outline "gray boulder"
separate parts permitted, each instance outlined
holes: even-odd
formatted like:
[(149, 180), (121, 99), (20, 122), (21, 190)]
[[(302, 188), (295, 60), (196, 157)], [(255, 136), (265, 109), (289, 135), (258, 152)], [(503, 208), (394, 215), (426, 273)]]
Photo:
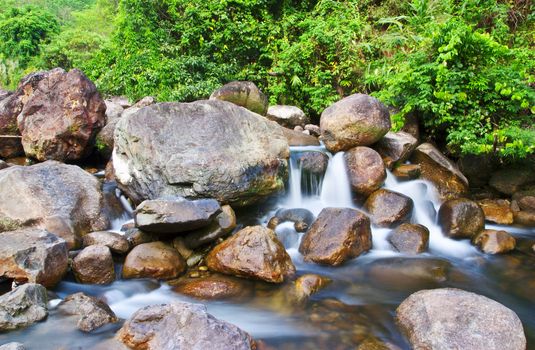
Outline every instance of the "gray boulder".
[(111, 252), (107, 246), (101, 245), (90, 245), (82, 250), (73, 260), (72, 267), (73, 272), (78, 282), (85, 284), (107, 284), (112, 283), (115, 279), (115, 273), (114, 264)]
[(106, 246), (113, 252), (119, 254), (125, 254), (129, 251), (130, 247), (128, 240), (124, 236), (114, 232), (104, 231), (98, 231), (87, 234), (83, 238), (83, 246), (86, 247), (93, 245), (102, 245)]
[(96, 298), (88, 296), (83, 293), (76, 293), (66, 297), (58, 306), (60, 313), (68, 315), (73, 315), (78, 317), (77, 324), (77, 328), (84, 332), (90, 332), (107, 324), (116, 322), (119, 320), (106, 303)]
[(29, 283), (18, 287), (10, 292), (0, 296), (0, 330), (4, 331), (28, 326), (47, 317), (48, 313), (47, 306), (47, 292), (46, 288), (38, 284)]
[(418, 144), (418, 140), (410, 134), (402, 131), (398, 132), (388, 132), (375, 146), (376, 151), (379, 153), (384, 160), (386, 165), (387, 163), (401, 164), (407, 160), (410, 156)]
[(191, 103), (160, 103), (143, 108), (132, 115), (122, 117), (116, 128), (113, 162), (118, 185), (134, 202), (139, 203), (146, 199), (154, 199), (170, 196), (181, 196), (187, 198), (214, 198), (223, 203), (245, 205), (282, 190), (287, 173), (288, 143), (277, 124), (237, 106), (223, 101), (199, 101)]
[(181, 198), (173, 200), (160, 199), (156, 200), (147, 200), (141, 203), (135, 210), (134, 216), (136, 227), (144, 231), (156, 233), (178, 233), (197, 229), (209, 225), (217, 215), (221, 212), (221, 208), (217, 201), (213, 199), (203, 199), (191, 201)]
[(472, 293), (457, 289), (444, 288), (431, 290), (422, 290), (413, 294), (403, 301), (396, 311), (396, 320), (401, 329), (407, 337), (411, 346), (416, 349), (434, 349), (509, 350), (526, 350), (526, 340), (521, 321), (513, 311), (491, 299)]
[(298, 125), (303, 127), (310, 122), (310, 120), (301, 109), (295, 106), (281, 105), (275, 105), (269, 107), (267, 111), (267, 118), (274, 121), (283, 126), (289, 128), (293, 128)]
[(66, 241), (44, 230), (31, 228), (20, 230), (0, 233), (0, 277), (4, 277), (12, 279), (20, 283), (38, 283), (48, 287), (52, 287), (59, 282), (68, 269), (68, 253)]
[(268, 109), (268, 98), (254, 83), (246, 81), (233, 81), (223, 86), (212, 93), (209, 100), (220, 100), (229, 102), (246, 108), (255, 113), (265, 116)]
[(252, 338), (246, 333), (232, 324), (219, 320), (206, 312), (206, 306), (181, 302), (174, 302), (170, 304), (153, 305), (145, 307), (135, 312), (119, 331), (115, 337), (132, 349), (157, 350), (165, 349), (188, 350), (222, 349), (231, 350), (247, 350), (256, 348)]

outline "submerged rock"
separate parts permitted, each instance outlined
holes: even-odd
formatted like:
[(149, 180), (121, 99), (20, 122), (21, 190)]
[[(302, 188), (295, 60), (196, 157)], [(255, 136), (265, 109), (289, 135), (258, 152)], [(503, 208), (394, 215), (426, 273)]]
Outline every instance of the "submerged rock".
[(84, 233), (105, 229), (108, 225), (108, 221), (103, 214), (103, 198), (99, 181), (93, 176), (76, 166), (63, 164), (55, 161), (48, 161), (43, 163), (30, 166), (13, 166), (0, 171), (0, 231), (11, 230), (26, 226), (34, 226), (47, 229), (71, 242), (77, 237), (81, 237)]
[(28, 283), (18, 287), (0, 297), (0, 331), (11, 330), (22, 327), (26, 327), (47, 317), (48, 313), (47, 306), (47, 292), (46, 288), (39, 284)]
[(147, 200), (141, 203), (136, 209), (134, 216), (136, 227), (144, 231), (156, 233), (178, 233), (197, 229), (209, 225), (221, 211), (221, 207), (215, 199), (203, 199), (192, 201), (182, 199), (166, 200), (161, 198), (156, 200)]
[(372, 222), (376, 225), (382, 227), (393, 227), (405, 222), (410, 221), (412, 214), (414, 204), (411, 198), (400, 193), (384, 189), (381, 189), (374, 192), (369, 196), (364, 205), (365, 209), (369, 212)]
[(70, 315), (74, 315), (78, 317), (77, 328), (84, 332), (90, 332), (107, 324), (116, 322), (119, 320), (106, 303), (94, 297), (88, 296), (83, 293), (76, 293), (66, 297), (58, 306), (59, 311), (64, 314)]
[(30, 228), (19, 230), (0, 233), (0, 277), (13, 279), (19, 283), (38, 283), (48, 287), (52, 287), (59, 282), (68, 269), (68, 253), (66, 241), (44, 230)]
[(370, 222), (367, 216), (361, 212), (357, 210), (346, 208), (326, 208), (321, 211), (316, 220), (303, 237), (298, 251), (304, 256), (304, 260), (324, 264), (335, 266), (339, 265), (371, 249), (372, 245)]
[(492, 222), (499, 224), (509, 225), (513, 223), (513, 212), (511, 209), (511, 204), (508, 200), (500, 199), (484, 199), (476, 202), (482, 209), (484, 213), (486, 220)]
[(315, 274), (306, 274), (301, 276), (295, 281), (294, 285), (295, 291), (295, 295), (298, 301), (301, 300), (305, 300), (312, 295), (316, 293), (325, 287), (332, 282), (331, 279)]
[(128, 240), (124, 236), (119, 234), (115, 232), (107, 231), (98, 231), (96, 232), (92, 232), (88, 234), (83, 237), (83, 246), (86, 247), (94, 245), (101, 245), (106, 246), (113, 252), (119, 254), (125, 254), (129, 251), (130, 247)]
[(220, 88), (212, 93), (209, 100), (220, 100), (229, 102), (244, 107), (253, 112), (265, 116), (268, 110), (268, 98), (253, 82), (245, 81), (234, 81), (224, 85)]
[(36, 74), (45, 74), (29, 94), (25, 90), (24, 106), (18, 118), (18, 126), (22, 136), (22, 142), (26, 155), (42, 161), (50, 159), (62, 161), (70, 161), (82, 159), (90, 154), (93, 148), (96, 135), (105, 124), (106, 120), (105, 112), (106, 106), (95, 86), (80, 70), (76, 69), (66, 72), (62, 68), (57, 68), (48, 72)]
[(124, 263), (122, 274), (124, 278), (142, 278), (171, 279), (176, 278), (186, 270), (186, 263), (180, 254), (172, 247), (163, 243), (159, 242), (146, 243), (138, 245), (128, 254)]
[(267, 118), (276, 122), (280, 125), (289, 128), (293, 128), (298, 125), (303, 127), (309, 123), (309, 119), (301, 109), (295, 106), (281, 105), (275, 105), (269, 107), (267, 111)]
[(367, 197), (382, 186), (386, 178), (386, 173), (385, 166), (379, 154), (373, 149), (366, 147), (354, 147), (344, 154), (345, 159), (352, 190), (356, 193)]
[(254, 341), (248, 334), (233, 325), (215, 318), (206, 312), (206, 307), (202, 305), (179, 302), (168, 304), (155, 305), (145, 307), (135, 312), (119, 331), (116, 337), (130, 348), (137, 350), (185, 349), (192, 350), (218, 349), (239, 350), (247, 350), (256, 348)]
[(446, 235), (453, 238), (471, 238), (483, 230), (485, 218), (483, 211), (476, 202), (463, 198), (462, 198), (445, 201), (439, 209), (438, 217), (444, 233)]
[(483, 230), (472, 239), (473, 244), (475, 244), (479, 249), (488, 254), (497, 254), (506, 253), (515, 249), (516, 245), (516, 241), (514, 237), (505, 231), (501, 230)]
[(252, 289), (248, 281), (229, 276), (215, 275), (214, 275), (203, 278), (190, 278), (180, 282), (174, 286), (173, 291), (195, 298), (203, 300), (217, 300), (233, 298), (237, 298), (241, 299), (252, 294)]
[(206, 263), (209, 269), (213, 271), (236, 276), (261, 280), (274, 283), (281, 283), (295, 274), (295, 268), (290, 257), (276, 235), (272, 230), (259, 226), (246, 227), (215, 247), (205, 258)]
[(418, 224), (414, 224), (404, 223), (399, 226), (393, 231), (389, 235), (387, 238), (390, 243), (394, 248), (396, 250), (402, 253), (412, 254), (416, 254), (424, 252), (428, 250), (430, 232), (425, 226)]
[(116, 128), (113, 162), (119, 187), (136, 203), (149, 199), (163, 198), (167, 196), (180, 196), (191, 199), (198, 198), (214, 198), (221, 203), (242, 205), (249, 204), (282, 190), (287, 173), (288, 143), (277, 124), (247, 110), (223, 101), (198, 101), (191, 103), (160, 103), (143, 108), (131, 115), (122, 117)]
[(522, 350), (526, 349), (526, 340), (521, 321), (515, 313), (497, 302), (483, 296), (457, 289), (443, 288), (444, 289), (424, 290), (412, 294), (396, 309), (396, 321), (414, 349), (467, 349), (478, 350), (501, 349)]
[(418, 146), (412, 154), (411, 161), (415, 164), (419, 164), (421, 168), (421, 177), (433, 183), (437, 190), (440, 197), (444, 200), (461, 197), (467, 193), (468, 189), (468, 181), (453, 162), (447, 158), (437, 149), (429, 143), (425, 143)]
[(320, 122), (321, 135), (327, 149), (332, 152), (345, 151), (357, 146), (368, 146), (380, 140), (391, 128), (391, 123), (388, 109), (378, 100), (370, 96), (363, 94), (356, 94), (346, 97), (325, 109), (321, 115)]
[(107, 284), (112, 283), (115, 279), (115, 273), (114, 264), (111, 252), (107, 246), (101, 245), (90, 245), (82, 250), (73, 260), (72, 267), (73, 272), (78, 282), (85, 284)]

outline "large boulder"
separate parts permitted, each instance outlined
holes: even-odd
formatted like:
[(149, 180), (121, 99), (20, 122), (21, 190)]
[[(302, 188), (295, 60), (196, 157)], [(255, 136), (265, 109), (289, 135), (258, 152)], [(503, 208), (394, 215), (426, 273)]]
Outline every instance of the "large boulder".
[(5, 331), (28, 326), (35, 322), (42, 320), (48, 315), (47, 304), (47, 292), (46, 288), (38, 284), (29, 283), (18, 287), (10, 292), (0, 296), (0, 331)]
[(381, 187), (386, 179), (386, 172), (384, 164), (379, 153), (368, 147), (354, 147), (344, 154), (345, 159), (352, 190), (356, 193), (366, 197)]
[(339, 265), (350, 259), (354, 258), (371, 249), (372, 245), (372, 239), (370, 226), (370, 222), (367, 216), (358, 210), (347, 208), (326, 208), (321, 211), (316, 220), (303, 237), (298, 251), (304, 256), (304, 260), (324, 264), (335, 266)]
[(217, 201), (212, 199), (203, 199), (191, 201), (181, 198), (177, 199), (169, 199), (147, 200), (141, 203), (136, 209), (134, 215), (136, 226), (143, 231), (157, 233), (178, 233), (197, 229), (209, 225), (221, 211), (221, 207)]
[(48, 161), (31, 166), (13, 166), (0, 171), (0, 231), (12, 230), (21, 227), (28, 226), (44, 228), (68, 241), (72, 240), (73, 236), (80, 237), (88, 232), (101, 230), (107, 228), (109, 222), (103, 214), (103, 198), (99, 181), (93, 176), (76, 166), (63, 164), (55, 161)]
[(77, 316), (77, 328), (84, 332), (90, 332), (107, 324), (116, 322), (119, 320), (107, 304), (100, 300), (80, 292), (67, 296), (58, 306), (58, 310), (63, 314)]
[(130, 348), (136, 350), (186, 349), (191, 350), (219, 349), (238, 350), (249, 350), (255, 348), (255, 343), (249, 335), (240, 329), (233, 325), (215, 318), (206, 312), (206, 307), (202, 305), (179, 302), (174, 302), (170, 304), (163, 304), (144, 307), (136, 312), (132, 316), (119, 331), (116, 337)]
[(303, 127), (311, 121), (300, 108), (294, 106), (282, 105), (275, 105), (269, 107), (267, 111), (267, 118), (276, 122), (280, 125), (292, 129), (296, 126), (301, 126)]
[(418, 146), (412, 154), (411, 159), (412, 163), (419, 164), (421, 168), (421, 177), (426, 180), (430, 181), (436, 188), (441, 199), (445, 200), (455, 198), (461, 197), (467, 193), (468, 189), (468, 181), (453, 162), (447, 158), (435, 147), (429, 143), (425, 143)]
[(364, 207), (370, 215), (372, 222), (376, 225), (382, 227), (391, 227), (396, 226), (404, 222), (410, 221), (412, 214), (414, 204), (411, 198), (400, 193), (384, 189), (379, 189), (371, 194), (365, 202)]
[(52, 287), (60, 281), (63, 276), (67, 271), (68, 265), (68, 253), (66, 241), (44, 230), (38, 229), (28, 228), (20, 230), (0, 233), (0, 277), (13, 279), (19, 283), (38, 283), (48, 287)]
[(476, 202), (463, 198), (453, 199), (444, 202), (440, 207), (438, 215), (440, 224), (445, 235), (454, 238), (471, 238), (480, 232), (484, 229), (485, 217), (483, 211)]
[(407, 160), (410, 156), (418, 144), (418, 140), (410, 134), (402, 131), (397, 132), (388, 132), (374, 147), (384, 160), (386, 164), (392, 163), (397, 164), (401, 164)]
[(516, 241), (514, 237), (506, 231), (500, 230), (484, 230), (472, 238), (473, 245), (474, 244), (482, 251), (488, 254), (497, 254), (506, 253), (515, 249), (516, 245)]
[(414, 224), (404, 223), (399, 226), (388, 235), (387, 239), (396, 251), (408, 254), (416, 254), (425, 252), (428, 249), (430, 232), (425, 226), (418, 224)]
[(23, 108), (17, 119), (19, 129), (22, 136), (22, 142), (26, 155), (42, 161), (49, 159), (64, 161), (72, 161), (81, 159), (87, 156), (92, 152), (96, 135), (105, 124), (106, 120), (105, 112), (106, 106), (95, 86), (80, 70), (76, 69), (66, 72), (60, 68), (55, 69), (44, 73), (44, 76), (30, 93), (25, 95)]
[(122, 274), (124, 278), (142, 278), (171, 279), (176, 278), (186, 270), (186, 263), (176, 249), (159, 241), (158, 242), (144, 243), (137, 246), (128, 254), (124, 263)]
[(500, 192), (507, 195), (512, 195), (516, 192), (520, 191), (524, 187), (535, 184), (534, 170), (527, 167), (523, 168), (505, 168), (500, 170), (493, 173), (490, 179), (489, 183), (491, 187)]
[(110, 250), (107, 246), (101, 245), (90, 245), (82, 250), (73, 260), (72, 266), (72, 270), (78, 282), (85, 284), (107, 284), (112, 283), (115, 279), (115, 270), (112, 255)]
[(413, 349), (432, 349), (511, 350), (526, 350), (526, 340), (521, 322), (517, 315), (511, 310), (491, 299), (472, 293), (457, 289), (445, 288), (444, 289), (422, 290), (413, 294), (403, 301), (396, 311), (396, 321), (406, 336)]
[(274, 231), (270, 229), (258, 226), (244, 228), (212, 249), (205, 259), (208, 268), (213, 271), (236, 276), (261, 280), (274, 283), (281, 283), (291, 277), (295, 274), (295, 268), (290, 257), (282, 244), (278, 239)]
[(344, 151), (357, 146), (368, 146), (380, 140), (391, 128), (391, 123), (388, 109), (378, 100), (370, 96), (363, 94), (354, 94), (339, 101), (324, 110), (320, 119), (320, 128), (323, 141), (328, 150), (332, 152)]
[(287, 173), (288, 143), (277, 124), (237, 106), (223, 101), (199, 101), (191, 103), (162, 103), (148, 106), (129, 116), (123, 116), (117, 126), (115, 133), (115, 146), (113, 162), (119, 187), (135, 202), (139, 203), (146, 199), (155, 199), (171, 195), (189, 198), (216, 198), (219, 202), (241, 205), (249, 204), (283, 189)]
[(211, 94), (210, 100), (220, 100), (229, 102), (246, 108), (251, 111), (264, 116), (266, 115), (268, 108), (268, 98), (254, 83), (247, 81), (233, 81), (223, 86)]

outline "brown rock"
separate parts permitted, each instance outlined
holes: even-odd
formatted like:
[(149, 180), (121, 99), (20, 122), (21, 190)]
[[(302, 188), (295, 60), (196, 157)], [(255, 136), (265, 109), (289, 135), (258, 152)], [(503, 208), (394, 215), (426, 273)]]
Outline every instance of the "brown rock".
[(513, 212), (510, 206), (511, 203), (507, 200), (499, 199), (484, 199), (476, 202), (482, 209), (484, 213), (486, 220), (492, 222), (500, 224), (509, 225), (513, 223)]
[(316, 137), (302, 133), (303, 132), (296, 131), (282, 127), (281, 127), (284, 137), (287, 139), (289, 146), (319, 146), (320, 144), (319, 140)]
[(0, 276), (15, 280), (19, 283), (38, 283), (48, 287), (52, 287), (59, 282), (68, 269), (68, 253), (66, 241), (44, 230), (27, 228), (20, 230), (0, 233)]
[(530, 189), (526, 190), (520, 191), (514, 193), (512, 199), (516, 204), (520, 210), (530, 212), (534, 212), (535, 214), (535, 189)]
[(372, 222), (376, 225), (382, 227), (392, 227), (408, 221), (411, 219), (414, 204), (411, 198), (400, 193), (384, 189), (381, 189), (374, 192), (369, 196), (364, 205), (365, 209), (369, 212)]
[(485, 218), (484, 213), (477, 203), (467, 199), (460, 198), (445, 201), (440, 208), (438, 215), (444, 234), (453, 238), (471, 238), (480, 232), (484, 229), (484, 222)]
[(473, 244), (479, 247), (479, 249), (488, 254), (497, 254), (506, 253), (515, 249), (516, 245), (516, 241), (515, 238), (505, 231), (491, 230), (483, 230), (472, 239)]
[(108, 247), (113, 252), (119, 254), (124, 254), (128, 252), (130, 248), (128, 241), (125, 237), (119, 234), (114, 232), (104, 231), (98, 231), (87, 234), (83, 238), (83, 246), (86, 247), (93, 245), (103, 245)]
[(403, 301), (396, 311), (396, 322), (406, 336), (412, 348), (417, 349), (466, 349), (477, 350), (500, 349), (522, 350), (526, 349), (526, 340), (521, 321), (514, 312), (502, 305), (486, 297), (457, 289), (447, 288), (430, 290), (422, 290), (413, 294)]
[(410, 180), (419, 178), (421, 174), (421, 166), (418, 164), (402, 164), (394, 168), (393, 173), (398, 179), (405, 180)]
[(92, 245), (83, 249), (73, 260), (72, 269), (75, 276), (78, 282), (86, 284), (107, 284), (112, 283), (115, 279), (115, 273), (114, 264), (110, 249), (106, 246), (102, 245)]
[(173, 288), (174, 291), (195, 298), (205, 300), (216, 300), (234, 298), (242, 298), (252, 295), (252, 290), (247, 281), (229, 276), (213, 275), (203, 278), (199, 278), (189, 279), (182, 281)]
[(311, 135), (318, 137), (321, 135), (321, 131), (319, 126), (317, 125), (312, 124), (308, 124), (306, 125), (305, 125), (304, 129), (309, 131)]
[(490, 186), (500, 192), (507, 195), (512, 195), (516, 192), (520, 191), (524, 187), (535, 183), (535, 178), (533, 170), (528, 168), (523, 168), (519, 169), (515, 168), (505, 168), (493, 173), (489, 182)]
[(535, 226), (535, 212), (521, 211), (515, 211), (513, 210), (514, 223), (516, 224), (528, 226)]
[(210, 97), (211, 100), (215, 99), (230, 102), (248, 109), (251, 111), (259, 114), (265, 116), (269, 105), (267, 96), (252, 82), (246, 81), (233, 81), (214, 91)]
[(390, 130), (391, 126), (390, 118), (388, 110), (383, 104), (373, 97), (363, 94), (355, 94), (344, 98), (324, 110), (320, 119), (320, 127), (323, 140), (327, 149), (332, 152), (345, 151), (357, 146), (368, 146), (378, 141)]
[(368, 147), (354, 147), (344, 154), (345, 158), (352, 190), (357, 193), (366, 196), (370, 195), (373, 192), (381, 187), (386, 178), (386, 172), (384, 164), (379, 153)]
[(290, 257), (276, 235), (272, 230), (259, 226), (254, 226), (242, 229), (228, 239), (218, 245), (206, 256), (205, 260), (207, 265), (210, 270), (226, 274), (234, 275), (240, 277), (252, 278), (274, 283), (281, 283), (286, 279), (292, 277), (295, 273), (295, 268)]
[(304, 256), (304, 260), (324, 264), (335, 266), (339, 265), (350, 259), (355, 258), (372, 247), (372, 242), (369, 218), (361, 212), (357, 210), (346, 208), (325, 208), (320, 213), (317, 219), (303, 237), (300, 245), (299, 250)]
[(185, 261), (175, 249), (161, 242), (154, 242), (137, 245), (127, 256), (123, 268), (123, 278), (145, 278), (168, 279), (176, 278), (185, 271), (186, 267)]
[(92, 151), (96, 135), (105, 124), (106, 120), (105, 112), (106, 107), (95, 86), (81, 71), (74, 69), (67, 73), (63, 69), (57, 68), (46, 73), (31, 93), (25, 96), (24, 106), (18, 118), (18, 126), (22, 136), (22, 142), (26, 155), (33, 157), (41, 161), (52, 159), (62, 161), (70, 161), (82, 159)]
[(411, 113), (405, 116), (405, 121), (403, 126), (401, 129), (401, 131), (405, 132), (411, 135), (419, 141), (420, 141), (420, 130), (419, 123), (418, 119), (416, 115)]
[(497, 160), (491, 155), (486, 154), (482, 155), (466, 155), (459, 159), (457, 163), (460, 170), (467, 178), (471, 187), (482, 187), (487, 185), (491, 176), (496, 169), (497, 165)]
[(77, 328), (85, 332), (90, 332), (107, 324), (117, 322), (118, 320), (116, 316), (106, 303), (94, 297), (88, 296), (83, 293), (76, 293), (66, 297), (58, 306), (59, 311), (64, 314), (78, 316)]
[(130, 248), (132, 248), (141, 244), (145, 243), (149, 243), (154, 241), (157, 240), (152, 234), (144, 232), (136, 228), (129, 228), (125, 233), (124, 237), (126, 238), (129, 244)]
[(417, 139), (410, 134), (402, 131), (397, 132), (388, 132), (374, 147), (376, 151), (380, 154), (383, 159), (389, 158), (396, 164), (400, 164), (406, 161), (410, 156), (416, 147), (418, 143)]
[(298, 300), (302, 300), (306, 299), (317, 292), (325, 287), (332, 282), (331, 279), (319, 275), (313, 274), (306, 274), (299, 277), (295, 282), (295, 293)]
[(453, 162), (447, 158), (437, 149), (432, 144), (425, 143), (418, 146), (413, 153), (410, 162), (421, 165), (421, 177), (429, 181), (434, 184), (441, 198), (444, 199), (458, 198), (466, 194), (468, 190), (468, 181)]
[(428, 249), (429, 239), (429, 231), (424, 225), (404, 223), (402, 224), (389, 234), (388, 240), (394, 248), (396, 250), (403, 253), (416, 254), (424, 252)]

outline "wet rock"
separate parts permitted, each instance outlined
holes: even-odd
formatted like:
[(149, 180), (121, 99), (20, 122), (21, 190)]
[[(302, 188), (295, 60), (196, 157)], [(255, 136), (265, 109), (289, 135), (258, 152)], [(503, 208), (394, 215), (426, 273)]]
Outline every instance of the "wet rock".
[[(51, 233), (64, 236), (68, 230), (69, 236), (79, 237), (88, 232), (102, 230), (108, 226), (108, 221), (103, 214), (103, 198), (99, 181), (93, 176), (76, 166), (63, 164), (55, 161), (48, 161), (43, 163), (30, 166), (13, 166), (0, 171), (0, 231), (11, 230), (25, 226), (32, 226), (44, 228), (58, 227), (62, 229)], [(63, 220), (62, 225), (57, 224), (59, 220)]]
[(512, 199), (518, 207), (521, 210), (529, 212), (534, 212), (535, 214), (535, 189), (526, 189), (528, 190), (519, 191), (514, 193)]
[(394, 164), (400, 164), (406, 161), (410, 156), (418, 144), (418, 140), (410, 134), (402, 131), (397, 132), (388, 132), (374, 147), (376, 151), (380, 154), (383, 159), (389, 158)]
[(316, 218), (311, 211), (303, 208), (294, 208), (288, 209), (280, 208), (275, 214), (269, 221), (267, 227), (274, 230), (276, 226), (284, 222), (294, 222), (294, 227), (297, 232), (306, 232)]
[(162, 242), (153, 242), (138, 245), (128, 254), (124, 263), (122, 274), (124, 278), (142, 278), (171, 279), (176, 278), (186, 270), (186, 264), (183, 258), (174, 248), (167, 245)]
[(174, 238), (172, 243), (173, 247), (177, 250), (182, 257), (187, 260), (187, 259), (193, 255), (194, 251), (188, 247), (184, 241), (184, 237), (180, 236)]
[(433, 183), (437, 190), (440, 197), (444, 200), (461, 197), (467, 193), (468, 189), (468, 181), (453, 162), (447, 158), (437, 149), (429, 143), (425, 143), (418, 146), (413, 153), (410, 162), (421, 165), (421, 177)]
[(80, 70), (76, 69), (66, 72), (62, 68), (58, 68), (44, 73), (44, 76), (24, 99), (24, 106), (17, 119), (22, 138), (22, 142), (26, 155), (42, 161), (50, 159), (62, 161), (72, 161), (81, 159), (87, 156), (92, 152), (96, 135), (105, 124), (106, 120), (105, 112), (106, 106), (95, 86)]
[(319, 126), (317, 125), (312, 124), (308, 124), (306, 125), (305, 125), (304, 129), (309, 131), (312, 136), (318, 137), (321, 135), (321, 131)]
[(267, 118), (276, 122), (280, 125), (289, 128), (293, 128), (296, 126), (304, 126), (309, 123), (310, 120), (300, 108), (294, 106), (282, 105), (275, 105), (269, 107), (267, 111)]
[(490, 179), (489, 183), (491, 187), (500, 192), (507, 195), (512, 195), (516, 192), (522, 190), (524, 186), (535, 184), (535, 177), (533, 174), (533, 170), (526, 167), (518, 169), (516, 168), (505, 168), (500, 170), (493, 173)]
[(302, 171), (307, 172), (311, 174), (319, 176), (323, 176), (327, 169), (329, 158), (325, 153), (321, 152), (304, 152), (299, 156), (298, 161), (301, 167)]
[(295, 290), (295, 294), (298, 300), (305, 300), (312, 295), (324, 288), (332, 282), (331, 279), (315, 274), (306, 274), (301, 276), (295, 281), (294, 285)]
[(483, 230), (485, 218), (484, 213), (477, 203), (467, 199), (461, 198), (445, 201), (439, 209), (438, 217), (444, 234), (452, 238), (471, 238)]
[(483, 187), (488, 183), (491, 176), (496, 169), (497, 165), (496, 160), (492, 156), (488, 155), (466, 155), (459, 159), (457, 163), (458, 167), (462, 173), (466, 176), (469, 182), (471, 187)]
[(0, 346), (0, 350), (26, 350), (26, 349), (23, 344), (16, 342), (12, 342), (10, 343), (4, 344)]
[(212, 199), (203, 199), (191, 201), (180, 198), (179, 199), (169, 200), (160, 199), (154, 200), (147, 200), (141, 203), (136, 209), (134, 216), (136, 227), (144, 231), (155, 233), (177, 233), (189, 231), (209, 225), (221, 211), (221, 208), (216, 200)]
[(127, 240), (129, 244), (130, 248), (132, 248), (141, 244), (145, 243), (149, 243), (154, 241), (157, 240), (152, 234), (144, 232), (136, 228), (131, 228), (126, 231), (124, 236)]
[(117, 322), (118, 320), (116, 316), (106, 303), (94, 297), (88, 296), (83, 293), (78, 293), (67, 296), (58, 306), (58, 308), (61, 313), (69, 315), (74, 315), (78, 317), (77, 328), (84, 332), (90, 332), (107, 324)]
[(7, 232), (0, 233), (0, 276), (6, 278), (13, 279), (19, 283), (38, 283), (48, 287), (52, 287), (59, 282), (68, 269), (68, 253), (66, 241), (44, 230), (30, 228)]
[(210, 270), (220, 273), (261, 280), (274, 283), (281, 283), (295, 274), (295, 268), (290, 257), (276, 235), (272, 230), (259, 226), (246, 227), (215, 247), (205, 258), (206, 264)]
[(367, 338), (358, 346), (356, 350), (400, 350), (402, 349), (393, 344), (388, 342), (384, 342), (381, 340), (374, 337), (370, 337), (368, 338)]
[(354, 258), (371, 249), (372, 243), (370, 224), (368, 217), (361, 212), (357, 210), (346, 208), (325, 208), (320, 213), (315, 221), (307, 232), (303, 237), (299, 248), (299, 252), (304, 255), (304, 260), (324, 264), (335, 266), (342, 264), (346, 261)]
[(72, 269), (77, 281), (84, 284), (107, 284), (112, 283), (115, 279), (115, 273), (114, 264), (111, 252), (107, 246), (101, 245), (90, 245), (82, 250), (73, 260)]
[(220, 238), (224, 237), (231, 233), (237, 225), (237, 219), (234, 210), (229, 205), (221, 206), (221, 212), (209, 226), (199, 229), (195, 231), (186, 233), (183, 238), (183, 241), (187, 247), (194, 249), (201, 246), (215, 241)]
[(516, 224), (528, 226), (535, 226), (535, 212), (519, 211), (513, 210), (514, 223)]
[(12, 330), (17, 328), (26, 327), (45, 318), (48, 314), (47, 305), (47, 293), (46, 288), (39, 284), (28, 283), (18, 287), (0, 297), (0, 331)]
[(399, 226), (393, 231), (389, 235), (387, 239), (396, 250), (403, 253), (412, 254), (418, 254), (427, 251), (429, 242), (429, 238), (430, 232), (424, 225), (404, 223)]
[(200, 350), (209, 349), (247, 350), (255, 348), (254, 342), (249, 335), (235, 326), (215, 318), (206, 312), (206, 307), (202, 305), (177, 302), (169, 304), (147, 306), (137, 311), (124, 325), (117, 334), (117, 338), (132, 349), (141, 350), (182, 349)]
[(378, 141), (390, 130), (391, 126), (390, 118), (388, 110), (381, 102), (370, 96), (363, 94), (355, 94), (344, 98), (324, 110), (320, 119), (320, 127), (323, 141), (327, 149), (332, 152), (345, 151), (357, 146), (368, 146)]
[(254, 83), (246, 81), (233, 81), (223, 86), (212, 93), (209, 100), (220, 100), (229, 102), (244, 107), (253, 112), (265, 116), (268, 110), (268, 98)]
[(396, 310), (396, 321), (407, 337), (409, 342), (413, 348), (422, 349), (471, 349), (475, 350), (502, 349), (513, 349), (524, 350), (526, 346), (526, 340), (521, 321), (513, 311), (498, 303), (483, 296), (457, 289), (443, 288), (444, 289), (423, 290), (409, 296)]
[(119, 254), (124, 254), (128, 252), (130, 248), (129, 242), (124, 236), (114, 232), (104, 231), (98, 231), (87, 234), (83, 238), (83, 246), (86, 247), (94, 245), (101, 245), (106, 246), (113, 252)]
[(214, 198), (221, 203), (242, 205), (249, 204), (282, 190), (287, 173), (288, 143), (277, 124), (237, 106), (223, 101), (199, 101), (191, 103), (160, 103), (143, 108), (129, 116), (123, 115), (115, 130), (115, 147), (113, 160), (118, 186), (137, 204), (147, 199), (155, 199), (170, 196), (180, 196), (191, 199), (200, 198)]
[(369, 195), (373, 192), (381, 187), (386, 178), (386, 173), (385, 166), (379, 153), (368, 147), (354, 147), (344, 154), (345, 159), (352, 190), (358, 194), (365, 196)]
[(497, 254), (506, 253), (515, 249), (516, 245), (516, 241), (515, 238), (505, 231), (501, 230), (483, 230), (472, 239), (473, 244), (479, 247), (479, 249), (488, 254)]
[(173, 289), (174, 291), (197, 299), (206, 300), (217, 300), (233, 298), (237, 298), (241, 299), (250, 296), (252, 293), (252, 289), (248, 282), (242, 279), (234, 278), (229, 276), (214, 275), (203, 278), (190, 278), (177, 284)]
[(403, 180), (411, 180), (419, 178), (421, 174), (421, 166), (418, 164), (401, 164), (393, 169), (393, 173), (398, 179)]
[(510, 206), (511, 203), (507, 200), (499, 199), (483, 199), (483, 200), (476, 201), (483, 211), (486, 220), (492, 222), (499, 224), (509, 225), (513, 223), (513, 212)]
[(290, 146), (319, 146), (320, 144), (319, 140), (315, 137), (310, 135), (305, 134), (301, 131), (297, 131), (282, 127), (281, 129), (285, 138)]
[(365, 209), (369, 212), (372, 222), (376, 225), (382, 227), (391, 227), (396, 226), (404, 222), (410, 221), (414, 205), (411, 198), (400, 193), (384, 189), (381, 189), (374, 192), (369, 196), (364, 205)]

